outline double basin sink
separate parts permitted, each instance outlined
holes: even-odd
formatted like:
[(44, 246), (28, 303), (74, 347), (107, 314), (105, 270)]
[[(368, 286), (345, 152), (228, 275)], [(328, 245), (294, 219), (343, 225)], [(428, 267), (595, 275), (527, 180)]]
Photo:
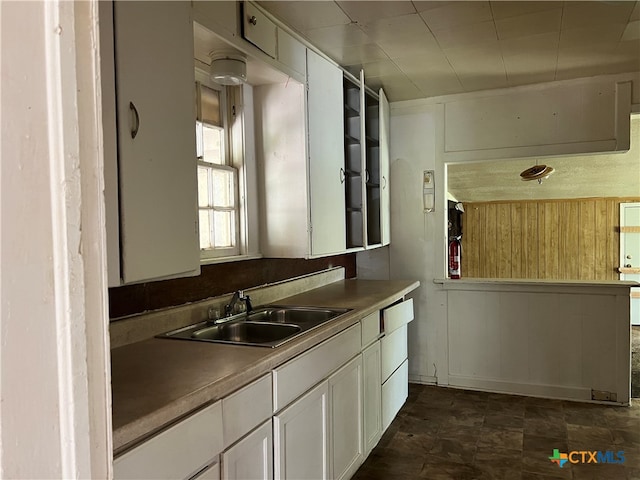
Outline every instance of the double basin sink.
[(161, 334), (157, 337), (166, 338), (243, 345), (258, 346), (274, 348), (349, 311), (349, 309), (288, 306), (280, 306), (274, 305), (260, 307), (248, 313), (242, 313), (215, 323), (206, 321)]

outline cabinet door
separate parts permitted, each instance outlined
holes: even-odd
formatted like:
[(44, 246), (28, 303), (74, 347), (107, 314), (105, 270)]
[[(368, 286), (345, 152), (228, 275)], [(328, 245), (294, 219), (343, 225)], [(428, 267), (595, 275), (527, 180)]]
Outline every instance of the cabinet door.
[(190, 16), (191, 6), (189, 2), (140, 2), (114, 2), (114, 27), (115, 33), (119, 176), (122, 276), (125, 283), (189, 273), (199, 269), (199, 250), (197, 226), (197, 203), (193, 44), (193, 31)]
[(274, 417), (274, 462), (276, 479), (303, 480), (303, 479), (316, 480), (329, 479), (329, 468), (328, 409), (328, 383), (325, 381)]
[(331, 439), (332, 478), (338, 480), (350, 478), (356, 471), (363, 460), (362, 421), (363, 417), (362, 386), (362, 357), (359, 355), (329, 378), (329, 383)]
[(311, 50), (307, 50), (307, 80), (308, 84), (307, 99), (308, 114), (309, 174), (310, 217), (311, 227), (311, 256), (320, 256), (343, 252), (346, 247), (345, 208), (345, 191), (343, 170), (344, 162), (344, 130), (342, 82), (343, 76), (339, 68)]
[(272, 424), (270, 419), (257, 429), (248, 435), (224, 453), (222, 457), (223, 461), (223, 480), (269, 480), (273, 479), (272, 431)]
[(381, 354), (380, 341), (377, 341), (362, 352), (363, 370), (363, 406), (364, 440), (365, 456), (369, 454), (381, 438), (382, 432), (382, 417), (381, 402), (382, 390), (381, 386), (382, 382), (381, 375)]
[(388, 101), (383, 90), (379, 89), (379, 119), (380, 137), (379, 144), (380, 166), (380, 182), (381, 186), (380, 201), (381, 231), (381, 242), (383, 246), (390, 244), (390, 189), (389, 176), (390, 170), (389, 159), (390, 137), (390, 111)]
[(408, 360), (405, 360), (400, 366), (382, 385), (382, 425), (383, 431), (387, 429), (405, 402), (408, 396)]
[(271, 57), (276, 59), (277, 39), (276, 33), (277, 29), (275, 24), (257, 8), (251, 2), (245, 1), (243, 4), (243, 37), (256, 46)]

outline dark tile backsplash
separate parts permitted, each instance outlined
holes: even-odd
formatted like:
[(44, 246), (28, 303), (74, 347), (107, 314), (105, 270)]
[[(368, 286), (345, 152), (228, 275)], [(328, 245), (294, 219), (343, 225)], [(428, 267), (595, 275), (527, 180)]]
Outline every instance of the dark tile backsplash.
[(341, 266), (345, 267), (345, 277), (350, 278), (356, 277), (356, 254), (347, 254), (310, 260), (298, 259), (259, 259), (202, 266), (199, 276), (116, 287), (109, 289), (109, 315), (112, 319), (128, 315), (179, 305), (233, 292), (237, 290), (263, 285), (326, 269), (330, 267)]

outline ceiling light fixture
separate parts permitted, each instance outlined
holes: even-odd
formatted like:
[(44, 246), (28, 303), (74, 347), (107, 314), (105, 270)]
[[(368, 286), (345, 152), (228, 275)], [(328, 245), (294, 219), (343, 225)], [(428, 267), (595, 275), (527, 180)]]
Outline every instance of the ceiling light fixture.
[(548, 178), (555, 171), (552, 167), (545, 165), (538, 165), (536, 162), (536, 165), (527, 169), (520, 173), (521, 180), (526, 181), (537, 180), (540, 185), (543, 179)]
[(246, 57), (237, 52), (213, 51), (209, 53), (211, 59), (210, 74), (211, 80), (222, 85), (239, 85), (247, 81), (247, 74)]

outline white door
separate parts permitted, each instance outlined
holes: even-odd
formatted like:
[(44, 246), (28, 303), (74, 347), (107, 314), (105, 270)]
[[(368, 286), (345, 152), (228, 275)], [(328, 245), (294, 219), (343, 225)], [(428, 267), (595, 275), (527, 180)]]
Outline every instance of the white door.
[(264, 424), (241, 440), (236, 444), (222, 454), (223, 471), (222, 480), (273, 480), (272, 422), (269, 420)]
[(312, 228), (311, 235), (311, 256), (319, 256), (343, 252), (346, 248), (345, 203), (345, 187), (341, 170), (344, 165), (344, 132), (342, 70), (311, 50), (307, 50), (307, 79), (308, 85), (307, 100), (308, 114), (309, 176), (310, 218)]
[(325, 381), (306, 394), (274, 417), (274, 475), (276, 479), (287, 480), (322, 480), (330, 478), (329, 469), (328, 406), (328, 382)]
[(197, 189), (196, 174), (193, 33), (190, 2), (132, 2), (114, 2), (114, 24), (116, 61), (118, 149), (122, 276), (125, 283), (189, 273), (199, 269), (199, 249), (197, 225)]
[(363, 366), (363, 408), (364, 440), (365, 456), (369, 454), (381, 438), (382, 433), (381, 388), (382, 381), (381, 376), (381, 354), (380, 341), (377, 341), (362, 352)]
[(362, 368), (362, 359), (359, 355), (335, 373), (329, 379), (330, 417), (331, 430), (330, 435), (330, 440), (332, 456), (332, 478), (336, 480), (348, 479), (355, 473), (363, 460), (363, 424), (362, 379), (363, 375)]
[[(620, 208), (620, 259), (619, 263), (620, 275), (620, 280), (640, 281), (640, 203), (621, 203)], [(631, 288), (631, 324), (636, 325), (640, 325), (640, 288)]]

